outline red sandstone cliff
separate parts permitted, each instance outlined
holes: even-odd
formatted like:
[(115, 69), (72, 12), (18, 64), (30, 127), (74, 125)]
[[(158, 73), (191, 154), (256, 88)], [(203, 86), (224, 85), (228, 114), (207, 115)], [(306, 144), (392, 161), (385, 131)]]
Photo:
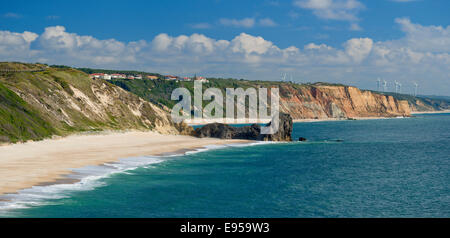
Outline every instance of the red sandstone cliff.
[(407, 101), (401, 101), (389, 96), (379, 94), (368, 91), (362, 91), (357, 88), (349, 86), (310, 85), (299, 87), (283, 83), (280, 87), (280, 110), (289, 114), (295, 119), (306, 119), (315, 118), (319, 119), (334, 118), (372, 117), (387, 117), (410, 116), (410, 108)]

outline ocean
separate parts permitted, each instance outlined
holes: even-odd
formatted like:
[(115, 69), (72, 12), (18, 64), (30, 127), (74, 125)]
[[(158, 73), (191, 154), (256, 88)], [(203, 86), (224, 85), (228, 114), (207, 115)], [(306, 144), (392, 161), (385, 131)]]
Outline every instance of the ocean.
[(430, 114), (407, 118), (383, 119), (373, 120), (294, 123), (293, 138), (306, 137), (308, 142), (274, 143), (255, 143), (248, 145), (213, 146), (181, 155), (172, 155), (157, 157), (128, 158), (106, 166), (92, 166), (76, 170), (71, 178), (82, 179), (77, 183), (38, 186), (0, 199), (0, 216), (7, 217), (145, 217), (162, 218), (187, 217), (192, 218), (229, 217), (262, 218), (269, 217), (283, 218), (312, 217), (450, 217), (450, 114)]

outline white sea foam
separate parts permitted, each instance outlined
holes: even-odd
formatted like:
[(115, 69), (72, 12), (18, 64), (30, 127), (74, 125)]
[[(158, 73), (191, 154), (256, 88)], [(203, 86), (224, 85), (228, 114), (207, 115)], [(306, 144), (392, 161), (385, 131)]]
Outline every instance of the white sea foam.
[[(165, 157), (135, 157), (120, 159), (118, 162), (95, 166), (87, 166), (80, 168), (72, 169), (72, 173), (66, 176), (68, 183), (54, 184), (38, 186), (34, 186), (30, 188), (21, 190), (13, 194), (8, 194), (0, 196), (0, 215), (8, 215), (8, 211), (15, 209), (20, 209), (49, 204), (50, 201), (69, 197), (71, 193), (78, 191), (85, 191), (92, 190), (98, 187), (106, 185), (101, 179), (105, 178), (117, 173), (128, 173), (127, 171), (157, 163), (163, 162)], [(73, 183), (70, 183), (72, 179), (79, 180)]]
[(241, 147), (267, 144), (272, 142), (255, 142), (253, 143), (245, 143), (221, 145), (211, 145), (191, 151), (179, 154), (174, 154), (162, 156), (148, 156), (123, 158), (116, 162), (93, 166), (87, 166), (80, 168), (72, 169), (73, 173), (66, 175), (67, 181), (66, 183), (55, 184), (34, 186), (27, 189), (20, 190), (16, 193), (3, 195), (0, 196), (0, 216), (13, 216), (13, 211), (17, 209), (22, 209), (57, 203), (58, 199), (70, 197), (71, 193), (79, 191), (89, 191), (107, 184), (103, 179), (117, 173), (132, 174), (129, 171), (139, 168), (147, 168), (151, 166), (165, 161), (172, 157), (193, 154), (211, 150), (220, 149), (228, 147)]
[(197, 150), (189, 151), (185, 152), (186, 155), (198, 153), (207, 151), (211, 150), (218, 149), (226, 148), (228, 146), (226, 145), (209, 145), (207, 146), (202, 147), (204, 148), (195, 149)]

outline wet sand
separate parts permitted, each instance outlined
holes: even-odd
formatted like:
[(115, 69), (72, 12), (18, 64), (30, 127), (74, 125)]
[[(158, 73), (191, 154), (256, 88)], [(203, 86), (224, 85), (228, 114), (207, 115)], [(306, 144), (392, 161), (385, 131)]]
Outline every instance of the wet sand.
[(168, 135), (164, 135), (153, 132), (125, 132), (123, 133), (114, 133), (87, 135), (75, 135), (57, 139), (52, 139), (41, 141), (6, 145), (0, 146), (0, 194), (13, 193), (19, 190), (29, 188), (37, 185), (68, 182), (66, 175), (71, 174), (73, 169), (91, 165), (100, 165), (107, 163), (115, 162), (122, 158), (142, 156), (163, 155), (205, 147), (203, 146), (250, 142), (243, 140), (225, 140), (210, 138), (197, 138), (188, 136)]

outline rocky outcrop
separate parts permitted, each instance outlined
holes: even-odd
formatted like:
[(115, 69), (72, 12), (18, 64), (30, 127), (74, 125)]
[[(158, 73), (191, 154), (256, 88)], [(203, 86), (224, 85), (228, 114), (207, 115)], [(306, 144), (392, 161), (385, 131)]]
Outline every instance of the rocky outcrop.
[[(238, 127), (234, 127), (226, 124), (218, 123), (214, 123), (206, 125), (200, 128), (198, 128), (193, 132), (194, 136), (202, 138), (207, 137), (211, 137), (223, 139), (244, 139), (248, 140), (269, 141), (292, 141), (292, 135), (293, 124), (292, 117), (289, 115), (284, 113), (280, 113), (279, 118), (279, 125), (278, 129), (276, 133), (270, 134), (261, 134), (261, 126), (257, 124), (254, 124), (250, 126)], [(272, 121), (265, 126), (269, 127), (272, 125), (273, 121)]]
[[(288, 114), (284, 113), (280, 113), (279, 116), (279, 125), (278, 129), (275, 133), (262, 135), (262, 140), (265, 141), (292, 141), (293, 120), (292, 117)], [(274, 121), (272, 120), (271, 122), (266, 125), (266, 126), (270, 127)]]

